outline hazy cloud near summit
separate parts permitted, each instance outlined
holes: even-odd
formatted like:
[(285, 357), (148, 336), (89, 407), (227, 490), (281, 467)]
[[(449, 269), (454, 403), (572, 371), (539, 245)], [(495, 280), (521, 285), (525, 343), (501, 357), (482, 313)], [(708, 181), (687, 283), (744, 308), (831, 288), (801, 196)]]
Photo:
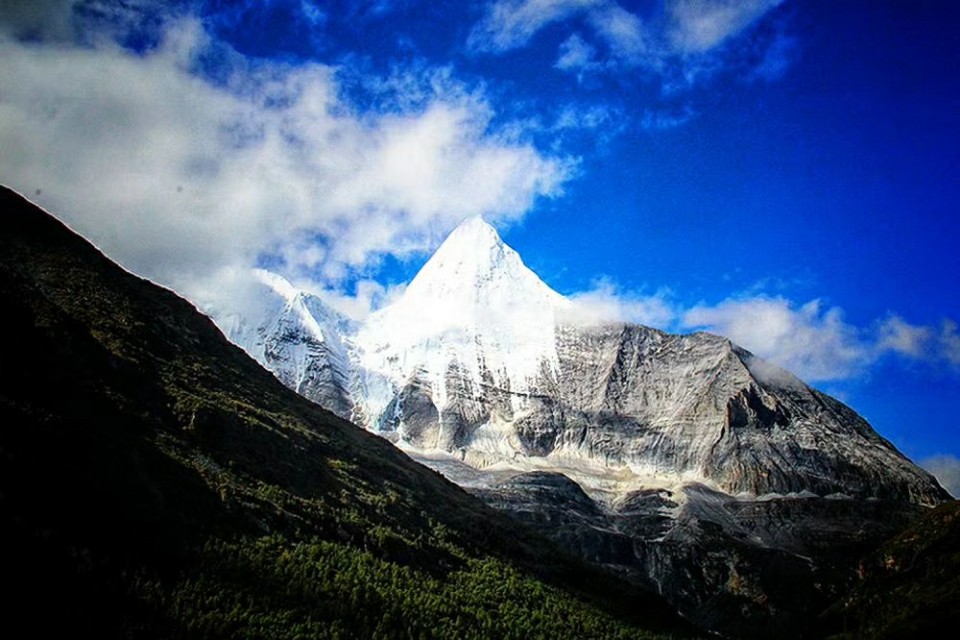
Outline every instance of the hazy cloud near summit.
[(578, 324), (592, 325), (613, 322), (633, 323), (667, 330), (672, 325), (677, 313), (666, 291), (648, 295), (638, 294), (622, 290), (615, 282), (606, 278), (600, 278), (594, 282), (590, 290), (574, 293), (568, 296), (574, 304), (567, 314), (566, 321)]
[(400, 87), (417, 84), (422, 92), (416, 109), (396, 109), (376, 114), (358, 112), (340, 96), (335, 69), (315, 63), (293, 67), (262, 61), (252, 64), (221, 46), (217, 53), (227, 58), (225, 81), (214, 85), (195, 73), (197, 56), (213, 46), (197, 22), (185, 21), (170, 27), (160, 48), (139, 56), (110, 43), (88, 46), (20, 40), (0, 33), (0, 149), (0, 179), (52, 210), (132, 270), (183, 290), (221, 270), (254, 265), (264, 254), (294, 277), (310, 274), (333, 279), (386, 251), (397, 255), (428, 248), (463, 218), (481, 213), (492, 219), (519, 218), (541, 197), (557, 196), (571, 173), (571, 160), (547, 155), (512, 132), (501, 132), (490, 125), (494, 110), (482, 94), (461, 85), (440, 70), (396, 83)]
[(798, 308), (784, 298), (760, 298), (730, 299), (713, 306), (699, 305), (690, 309), (683, 315), (682, 322), (685, 327), (708, 330), (725, 336), (761, 357), (771, 359), (806, 380), (829, 380), (847, 377), (859, 369), (865, 361), (867, 348), (860, 340), (855, 328), (844, 322), (841, 310), (837, 308), (824, 309), (820, 300), (811, 301)]

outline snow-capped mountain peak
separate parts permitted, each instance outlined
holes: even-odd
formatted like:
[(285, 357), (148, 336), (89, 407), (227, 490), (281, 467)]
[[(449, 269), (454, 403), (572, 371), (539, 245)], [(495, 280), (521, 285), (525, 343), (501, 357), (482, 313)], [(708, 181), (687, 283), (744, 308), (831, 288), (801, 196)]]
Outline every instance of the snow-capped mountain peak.
[(715, 620), (717, 595), (758, 619), (794, 609), (808, 615), (808, 602), (787, 594), (774, 606), (757, 608), (756, 594), (783, 594), (782, 581), (809, 578), (805, 598), (821, 599), (813, 582), (838, 573), (832, 563), (866, 536), (878, 537), (922, 505), (934, 505), (948, 498), (933, 478), (909, 462), (851, 409), (716, 335), (674, 335), (638, 325), (581, 321), (572, 303), (541, 281), (488, 223), (475, 217), (456, 228), (397, 300), (355, 327), (340, 323), (319, 300), (271, 274), (259, 273), (261, 311), (241, 334), (232, 336), (290, 387), (385, 437), (457, 483), (473, 488), (485, 500), (556, 533), (557, 539), (594, 562), (623, 567), (630, 575), (649, 575), (658, 590), (691, 613)]
[(547, 301), (554, 306), (567, 304), (563, 297), (552, 290), (524, 264), (518, 253), (504, 243), (495, 229), (479, 216), (465, 220), (453, 231), (424, 266), (407, 288), (404, 298), (415, 303), (430, 303), (432, 316), (437, 312), (437, 305), (458, 311), (457, 316), (480, 311), (476, 307), (493, 303), (498, 313), (506, 313), (506, 309), (500, 309), (506, 302), (520, 302), (519, 297), (533, 296), (537, 301)]
[(264, 313), (234, 338), (292, 388), (412, 449), (450, 453), (473, 467), (541, 465), (579, 470), (606, 483), (608, 472), (592, 472), (597, 466), (623, 475), (629, 485), (674, 487), (678, 482), (706, 482), (723, 491), (758, 495), (807, 491), (823, 496), (836, 493), (866, 497), (904, 497), (921, 504), (939, 501), (938, 487), (879, 437), (855, 412), (786, 375), (768, 375), (768, 366), (720, 337), (701, 334), (674, 336), (636, 325), (610, 324), (584, 325), (567, 321), (571, 303), (540, 280), (487, 222), (474, 217), (454, 230), (399, 298), (355, 328), (337, 322), (335, 314), (314, 297), (269, 274), (260, 273)]
[(492, 226), (480, 217), (466, 220), (454, 230), (412, 281), (400, 299), (373, 315), (360, 330), (356, 342), (362, 353), (364, 368), (382, 373), (400, 388), (415, 374), (430, 380), (431, 391), (441, 413), (445, 404), (447, 372), (454, 369), (467, 379), (475, 393), (486, 383), (524, 394), (545, 371), (555, 371), (557, 364), (555, 332), (557, 314), (569, 306), (570, 302), (549, 287), (526, 266), (516, 251), (505, 244)]

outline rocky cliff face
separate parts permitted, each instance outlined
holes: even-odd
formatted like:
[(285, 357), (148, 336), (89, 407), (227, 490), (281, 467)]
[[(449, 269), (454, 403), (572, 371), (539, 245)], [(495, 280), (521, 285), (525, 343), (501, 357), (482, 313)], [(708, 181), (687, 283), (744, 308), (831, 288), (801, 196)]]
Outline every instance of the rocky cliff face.
[(722, 636), (741, 638), (799, 638), (820, 636), (818, 614), (855, 584), (857, 558), (909, 524), (924, 509), (890, 501), (808, 497), (785, 497), (760, 500), (731, 496), (700, 484), (688, 483), (673, 489), (645, 488), (621, 493), (611, 500), (598, 500), (562, 473), (535, 471), (493, 481), (470, 489), (487, 503), (552, 536), (565, 549), (660, 593), (696, 624)]
[(659, 592), (705, 628), (732, 636), (795, 637), (816, 632), (808, 622), (851, 580), (855, 558), (927, 508), (949, 498), (933, 478), (906, 459), (851, 409), (720, 337), (707, 334), (673, 335), (637, 325), (583, 323), (577, 306), (545, 285), (485, 222), (476, 218), (456, 229), (398, 300), (355, 328), (323, 322), (320, 340), (306, 316), (331, 317), (322, 307), (296, 306), (297, 295), (288, 295), (280, 319), (257, 323), (247, 350), (291, 386), (386, 437), (490, 503), (534, 525), (589, 561), (613, 568)]

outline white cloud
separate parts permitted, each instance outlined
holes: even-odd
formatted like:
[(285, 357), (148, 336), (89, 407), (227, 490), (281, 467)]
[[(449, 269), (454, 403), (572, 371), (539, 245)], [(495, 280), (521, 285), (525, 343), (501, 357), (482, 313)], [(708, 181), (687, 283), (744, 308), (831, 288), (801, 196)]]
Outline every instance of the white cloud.
[(609, 46), (614, 57), (632, 62), (637, 62), (639, 56), (646, 53), (648, 46), (646, 42), (648, 35), (644, 24), (637, 16), (615, 3), (609, 2), (599, 6), (589, 13), (588, 19), (595, 31), (597, 36)]
[(603, 4), (605, 0), (499, 0), (490, 4), (486, 16), (471, 32), (468, 46), (477, 51), (503, 52), (526, 45), (533, 36), (544, 27), (552, 23), (563, 20), (588, 8)]
[(912, 325), (899, 316), (892, 314), (865, 327), (859, 327), (845, 322), (842, 309), (836, 307), (826, 308), (820, 300), (814, 300), (800, 306), (782, 297), (761, 296), (729, 299), (713, 306), (701, 304), (686, 311), (681, 318), (680, 327), (687, 329), (700, 329), (723, 335), (757, 355), (789, 370), (807, 381), (826, 381), (846, 379), (861, 374), (882, 358), (891, 354), (908, 360), (933, 364), (945, 361), (960, 365), (960, 338), (952, 321), (944, 321), (939, 334), (931, 327)]
[(859, 371), (870, 357), (869, 351), (860, 340), (856, 329), (843, 321), (842, 311), (836, 307), (825, 309), (818, 299), (797, 307), (785, 298), (759, 298), (726, 300), (715, 306), (696, 306), (683, 314), (682, 325), (688, 328), (704, 329), (725, 336), (759, 356), (773, 361), (807, 380), (814, 381), (833, 380), (848, 377)]
[(923, 356), (927, 349), (933, 331), (926, 327), (911, 325), (898, 316), (892, 315), (879, 323), (876, 347), (880, 352), (887, 351), (894, 352), (909, 357), (919, 358)]
[[(495, 0), (489, 4), (487, 12), (471, 33), (468, 45), (475, 51), (502, 53), (527, 45), (540, 30), (555, 23), (582, 21), (590, 28), (592, 38), (588, 39), (575, 32), (561, 43), (556, 68), (581, 74), (590, 71), (623, 69), (641, 67), (664, 74), (669, 85), (692, 84), (722, 66), (712, 55), (727, 41), (744, 32), (759, 19), (780, 4), (784, 0), (675, 0), (666, 3), (665, 9), (644, 19), (615, 0)], [(789, 52), (782, 47), (761, 62), (761, 75), (771, 80), (782, 74), (790, 59)], [(773, 45), (787, 45), (789, 41), (782, 38)]]
[(588, 71), (598, 66), (596, 59), (596, 49), (588, 43), (578, 34), (574, 33), (560, 45), (559, 56), (555, 64), (556, 68), (566, 71)]
[(401, 225), (425, 229), (431, 225), (449, 228), (459, 220), (482, 213), (495, 217), (517, 217), (531, 208), (537, 195), (557, 195), (569, 169), (563, 162), (545, 160), (533, 146), (515, 144), (485, 133), (491, 116), (485, 104), (448, 104), (439, 101), (420, 114), (384, 117), (359, 150), (353, 172), (338, 183), (328, 194), (330, 205), (346, 211), (357, 210), (372, 213), (371, 224), (355, 225), (344, 234), (344, 230), (337, 231), (344, 261), (351, 264), (360, 263), (370, 250), (371, 233), (385, 236), (376, 240), (377, 249), (385, 249), (399, 234), (382, 226), (383, 213), (404, 212)]
[(611, 280), (603, 278), (596, 281), (590, 290), (573, 294), (569, 298), (574, 304), (565, 320), (578, 324), (592, 325), (616, 322), (625, 322), (660, 328), (670, 327), (676, 316), (676, 312), (669, 300), (669, 292), (662, 291), (652, 295), (643, 295), (623, 291)]
[(952, 365), (960, 366), (960, 335), (957, 330), (957, 323), (951, 320), (945, 320), (942, 325), (937, 340), (937, 350), (939, 355)]
[(311, 281), (302, 281), (294, 283), (300, 289), (316, 295), (327, 303), (333, 308), (349, 318), (359, 321), (364, 319), (378, 309), (388, 305), (399, 298), (406, 289), (406, 284), (386, 286), (374, 280), (366, 279), (357, 282), (351, 292), (333, 288), (321, 288)]
[(672, 50), (683, 54), (702, 53), (716, 47), (732, 36), (740, 32), (770, 10), (782, 3), (783, 0), (677, 0), (670, 4), (669, 12), (672, 19), (667, 31)]
[(785, 298), (760, 295), (727, 299), (715, 305), (700, 304), (687, 308), (682, 307), (668, 290), (647, 294), (624, 290), (608, 278), (599, 278), (589, 290), (568, 295), (574, 304), (565, 320), (573, 323), (591, 325), (613, 322), (628, 322), (674, 331), (702, 330), (724, 336), (762, 359), (751, 363), (751, 368), (758, 376), (792, 384), (796, 376), (809, 382), (840, 381), (864, 374), (881, 359), (890, 356), (934, 366), (945, 364), (960, 366), (960, 335), (954, 322), (946, 320), (937, 328), (912, 324), (893, 314), (862, 327), (847, 323), (840, 307), (827, 307), (820, 299), (798, 304)]
[(623, 110), (614, 108), (604, 105), (593, 105), (587, 106), (575, 104), (567, 104), (560, 109), (551, 125), (546, 129), (554, 139), (555, 144), (559, 146), (570, 137), (585, 136), (589, 143), (601, 148), (605, 147), (627, 127), (628, 118)]
[(541, 197), (557, 196), (572, 170), (572, 161), (546, 155), (531, 144), (491, 126), (493, 109), (483, 96), (447, 79), (406, 80), (396, 86), (421, 86), (423, 93), (413, 109), (383, 114), (359, 114), (342, 98), (335, 69), (315, 64), (295, 68), (261, 61), (254, 65), (226, 50), (229, 67), (221, 87), (192, 74), (197, 54), (211, 46), (199, 25), (185, 21), (170, 28), (161, 47), (139, 56), (112, 45), (82, 46), (22, 42), (0, 34), (0, 180), (38, 200), (131, 269), (184, 291), (201, 288), (200, 276), (251, 266), (264, 253), (284, 258), (289, 278), (309, 272), (335, 277), (386, 252), (397, 254), (426, 249), (465, 217), (481, 214), (492, 220), (520, 218)]
[(911, 359), (960, 367), (960, 335), (957, 331), (957, 323), (948, 319), (942, 321), (939, 327), (922, 326), (910, 324), (898, 316), (892, 315), (877, 324), (876, 348), (879, 353), (892, 352)]
[(936, 477), (943, 487), (955, 497), (960, 496), (960, 459), (951, 455), (938, 455), (920, 461), (919, 465)]

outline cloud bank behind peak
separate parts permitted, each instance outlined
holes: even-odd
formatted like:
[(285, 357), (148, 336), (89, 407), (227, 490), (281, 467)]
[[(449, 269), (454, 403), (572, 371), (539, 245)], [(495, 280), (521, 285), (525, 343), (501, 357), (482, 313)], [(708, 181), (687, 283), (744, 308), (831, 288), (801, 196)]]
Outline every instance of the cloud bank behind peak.
[[(438, 69), (396, 74), (393, 92), (416, 85), (420, 98), (409, 109), (382, 89), (391, 109), (360, 110), (344, 96), (336, 66), (247, 59), (210, 38), (196, 19), (171, 22), (157, 48), (138, 53), (106, 39), (91, 44), (37, 42), (0, 30), (0, 148), (0, 175), (3, 181), (56, 212), (133, 271), (188, 292), (201, 274), (253, 266), (266, 257), (289, 276), (334, 279), (387, 253), (398, 255), (426, 249), (464, 217), (482, 214), (495, 221), (521, 218), (539, 199), (558, 196), (575, 167), (574, 159), (544, 152), (515, 133), (492, 125), (495, 109), (479, 89), (462, 85)], [(212, 57), (222, 60), (214, 78), (204, 66)]]

